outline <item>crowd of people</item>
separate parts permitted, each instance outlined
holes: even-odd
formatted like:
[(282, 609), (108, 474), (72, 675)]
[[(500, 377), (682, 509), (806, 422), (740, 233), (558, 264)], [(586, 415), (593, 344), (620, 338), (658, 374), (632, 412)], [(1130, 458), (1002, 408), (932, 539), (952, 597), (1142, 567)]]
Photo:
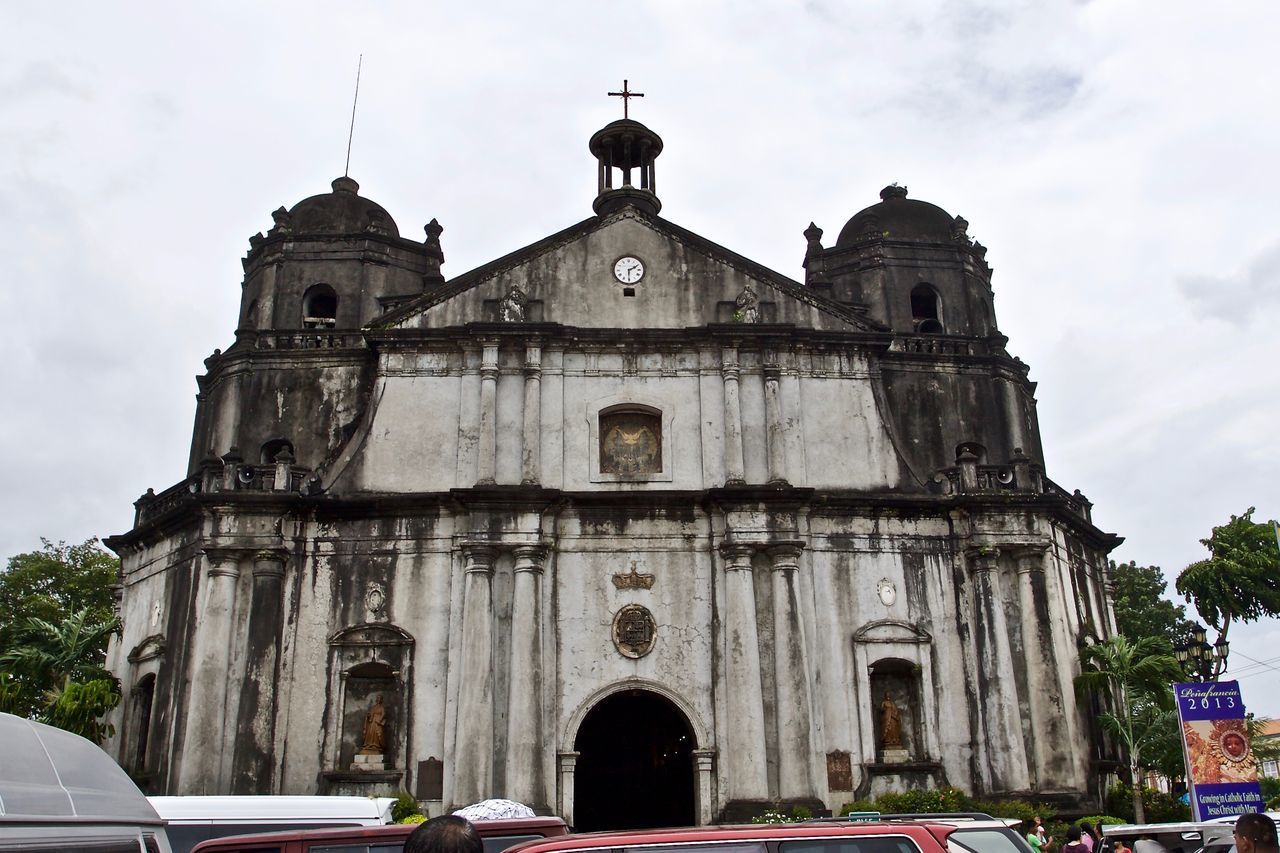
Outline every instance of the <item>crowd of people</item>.
[[(1107, 839), (1101, 834), (1101, 825), (1082, 821), (1068, 827), (1060, 853), (1171, 853), (1166, 847), (1153, 837), (1147, 836), (1138, 837), (1132, 848), (1127, 846), (1123, 838)], [(1236, 822), (1234, 830), (1235, 853), (1280, 853), (1277, 843), (1277, 830), (1275, 822), (1264, 814), (1243, 814)], [(1048, 835), (1040, 816), (1035, 816), (1025, 838), (1034, 853), (1048, 853), (1055, 839)]]

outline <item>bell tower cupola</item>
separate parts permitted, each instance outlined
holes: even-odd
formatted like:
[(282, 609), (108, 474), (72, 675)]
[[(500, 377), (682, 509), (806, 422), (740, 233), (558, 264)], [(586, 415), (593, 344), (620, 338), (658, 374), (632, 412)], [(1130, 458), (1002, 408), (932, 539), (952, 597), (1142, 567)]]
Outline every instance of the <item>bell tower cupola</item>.
[(657, 134), (641, 123), (630, 119), (628, 103), (631, 97), (643, 97), (642, 93), (631, 92), (624, 80), (623, 92), (608, 94), (624, 98), (624, 118), (610, 123), (593, 135), (589, 143), (590, 151), (597, 160), (598, 193), (593, 205), (595, 212), (602, 215), (629, 204), (655, 216), (661, 210), (661, 203), (656, 194), (654, 162), (662, 150), (663, 142)]

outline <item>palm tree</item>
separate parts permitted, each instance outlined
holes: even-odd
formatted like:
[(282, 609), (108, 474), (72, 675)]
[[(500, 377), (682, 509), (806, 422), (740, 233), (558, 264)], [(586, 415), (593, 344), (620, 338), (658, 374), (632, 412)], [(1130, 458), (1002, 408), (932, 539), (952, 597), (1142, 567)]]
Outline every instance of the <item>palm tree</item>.
[(99, 719), (118, 704), (121, 697), (117, 680), (104, 668), (106, 646), (110, 635), (119, 629), (119, 619), (95, 620), (88, 608), (74, 612), (57, 624), (38, 618), (27, 619), (19, 628), (14, 645), (0, 655), (0, 709), (35, 718), (100, 742), (113, 730)]
[(1095, 692), (1109, 698), (1115, 713), (1102, 713), (1098, 718), (1103, 730), (1115, 737), (1123, 744), (1127, 753), (1133, 788), (1135, 819), (1137, 823), (1145, 823), (1140, 772), (1142, 750), (1158, 739), (1161, 729), (1169, 724), (1168, 711), (1172, 704), (1171, 684), (1179, 678), (1180, 670), (1174, 657), (1163, 650), (1161, 638), (1147, 637), (1132, 641), (1119, 634), (1105, 641), (1086, 646), (1081, 655), (1082, 671), (1074, 680), (1079, 695)]

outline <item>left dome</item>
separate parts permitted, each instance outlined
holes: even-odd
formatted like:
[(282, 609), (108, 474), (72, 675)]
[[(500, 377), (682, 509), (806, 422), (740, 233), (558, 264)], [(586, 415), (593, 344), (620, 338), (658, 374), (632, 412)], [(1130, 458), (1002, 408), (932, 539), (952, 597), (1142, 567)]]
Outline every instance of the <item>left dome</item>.
[(289, 210), (290, 224), (295, 235), (328, 234), (357, 234), (371, 231), (399, 237), (397, 225), (387, 211), (375, 202), (358, 195), (359, 184), (349, 177), (339, 177), (332, 182), (333, 192), (313, 196), (300, 201)]

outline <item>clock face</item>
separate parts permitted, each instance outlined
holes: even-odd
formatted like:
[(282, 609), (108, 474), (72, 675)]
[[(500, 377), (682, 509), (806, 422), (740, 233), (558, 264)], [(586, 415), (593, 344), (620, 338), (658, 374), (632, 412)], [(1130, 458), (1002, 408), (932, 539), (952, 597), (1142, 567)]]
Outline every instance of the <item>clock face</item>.
[(615, 278), (623, 284), (634, 284), (640, 281), (644, 274), (644, 266), (640, 260), (631, 256), (624, 256), (615, 263), (613, 270)]

